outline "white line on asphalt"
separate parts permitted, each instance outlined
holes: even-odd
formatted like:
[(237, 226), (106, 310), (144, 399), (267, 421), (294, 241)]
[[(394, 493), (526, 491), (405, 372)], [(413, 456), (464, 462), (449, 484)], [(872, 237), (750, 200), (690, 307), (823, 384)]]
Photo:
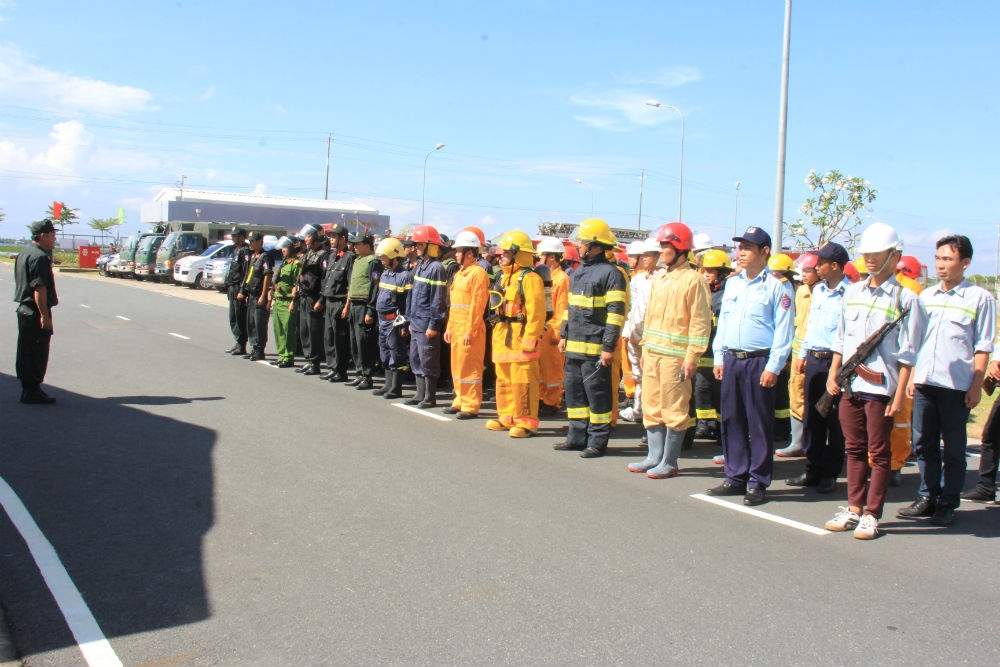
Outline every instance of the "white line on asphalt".
[(120, 315), (115, 316), (119, 319), (126, 321), (131, 321), (130, 318)]
[(277, 366), (274, 365), (269, 361), (265, 359), (261, 359), (263, 360), (257, 360), (256, 363), (262, 364), (271, 368), (273, 368), (277, 369)]
[(393, 405), (402, 409), (406, 410), (441, 421), (452, 421), (452, 419), (445, 417), (411, 406), (406, 405), (402, 403), (393, 403)]
[(80, 648), (88, 665), (94, 666), (101, 665), (121, 666), (122, 663), (107, 640), (52, 546), (41, 531), (23, 503), (6, 481), (0, 478), (0, 503), (26, 543), (44, 579)]
[(190, 340), (190, 337), (181, 334), (170, 332), (169, 331), (169, 335), (185, 340)]
[(755, 509), (738, 505), (718, 498), (699, 493), (697, 494), (691, 494), (691, 497), (753, 516), (820, 536), (829, 534), (830, 531), (789, 519), (771, 514)]
[(83, 308), (89, 309), (91, 307), (88, 305), (84, 304), (80, 304), (80, 307)]

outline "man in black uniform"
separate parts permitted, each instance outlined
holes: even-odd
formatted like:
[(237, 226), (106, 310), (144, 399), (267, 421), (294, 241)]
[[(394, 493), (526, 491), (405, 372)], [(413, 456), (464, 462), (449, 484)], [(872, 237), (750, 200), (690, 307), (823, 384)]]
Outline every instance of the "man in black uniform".
[(32, 242), (18, 254), (15, 264), (15, 287), (14, 300), (17, 304), (18, 336), (16, 359), (16, 374), (22, 385), (21, 402), (29, 404), (54, 404), (56, 399), (46, 394), (41, 388), (47, 368), (53, 325), (51, 308), (58, 304), (52, 268), (52, 252), (56, 239), (56, 231), (51, 219), (31, 223)]
[(299, 330), (305, 364), (296, 371), (308, 375), (321, 375), (320, 363), (324, 355), (324, 308), (320, 293), (324, 266), (327, 261), (328, 251), (324, 246), (322, 230), (314, 225), (306, 225), (297, 233), (307, 249), (302, 259), (302, 267), (297, 288), (298, 306), (300, 319)]
[(324, 329), (325, 355), (328, 371), (319, 377), (334, 383), (346, 381), (348, 365), (351, 357), (350, 346), (350, 325), (349, 318), (341, 317), (344, 306), (348, 303), (348, 287), (355, 254), (347, 248), (347, 229), (339, 224), (334, 224), (327, 234), (331, 247), (325, 263), (325, 271), (320, 292), (325, 316)]
[(245, 300), (238, 299), (249, 264), (250, 252), (245, 243), (246, 239), (246, 231), (239, 227), (233, 227), (231, 231), (231, 238), (235, 247), (233, 258), (225, 281), (227, 288), (229, 304), (229, 322), (236, 344), (225, 352), (229, 354), (242, 356), (247, 354), (246, 347), (248, 338), (247, 327), (247, 305)]
[(379, 280), (382, 270), (381, 263), (373, 252), (374, 238), (372, 234), (366, 232), (353, 236), (350, 240), (354, 245), (356, 257), (353, 264), (348, 292), (349, 304), (342, 308), (341, 314), (349, 318), (351, 333), (351, 347), (357, 374), (356, 379), (346, 384), (360, 390), (367, 390), (373, 387), (373, 374), (378, 342), (376, 302)]
[(253, 231), (248, 236), (251, 255), (250, 267), (246, 276), (240, 298), (247, 302), (248, 340), (252, 349), (244, 358), (254, 361), (264, 360), (265, 356), (264, 352), (268, 337), (269, 313), (267, 299), (273, 276), (273, 259), (263, 248), (263, 236), (261, 232)]

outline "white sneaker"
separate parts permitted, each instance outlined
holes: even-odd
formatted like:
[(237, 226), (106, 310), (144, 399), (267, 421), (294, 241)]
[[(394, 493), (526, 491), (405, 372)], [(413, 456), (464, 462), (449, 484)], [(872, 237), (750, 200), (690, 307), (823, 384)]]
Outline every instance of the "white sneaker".
[(634, 423), (640, 422), (642, 418), (641, 416), (641, 412), (630, 406), (619, 411), (619, 418), (626, 421)]
[(859, 539), (869, 540), (878, 537), (878, 521), (873, 515), (865, 514), (861, 519), (854, 531), (854, 538)]
[[(840, 506), (837, 514), (830, 520), (825, 523), (825, 528), (830, 531), (841, 532), (853, 529), (859, 526), (860, 518), (858, 514), (852, 511), (847, 507)], [(857, 536), (857, 531), (854, 535)]]
[(725, 459), (724, 455), (720, 454), (721, 455), (717, 455), (713, 456), (713, 463), (719, 465), (724, 465), (725, 461)]

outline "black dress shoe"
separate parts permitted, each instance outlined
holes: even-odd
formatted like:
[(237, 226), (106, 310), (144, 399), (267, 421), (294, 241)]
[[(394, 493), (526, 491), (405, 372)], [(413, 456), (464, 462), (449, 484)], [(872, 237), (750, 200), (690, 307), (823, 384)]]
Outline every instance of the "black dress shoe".
[(291, 368), (295, 365), (293, 361), (280, 361), (275, 365), (279, 368)]
[(355, 387), (362, 383), (363, 378), (359, 374), (355, 379), (351, 381), (346, 383), (346, 386)]
[(234, 344), (233, 346), (225, 351), (226, 354), (234, 354), (238, 353), (242, 354), (241, 348), (238, 344)]
[(810, 475), (809, 473), (802, 473), (801, 475), (793, 478), (786, 479), (786, 483), (788, 486), (799, 487), (807, 487), (816, 486), (820, 483), (820, 478), (814, 475)]
[(954, 521), (955, 515), (955, 508), (949, 505), (939, 504), (930, 519), (931, 523), (938, 526), (949, 526)]
[(973, 489), (961, 495), (961, 499), (978, 502), (993, 502), (995, 499), (995, 493), (990, 493), (977, 486)]
[(249, 360), (254, 362), (259, 361), (265, 360), (265, 356), (263, 351), (255, 351), (246, 357)]
[(54, 397), (47, 395), (43, 390), (37, 389), (39, 390), (27, 391), (23, 391), (19, 402), (26, 404), (53, 404), (57, 401)]
[(457, 413), (456, 419), (463, 420), (475, 419), (479, 417), (477, 413), (471, 413), (462, 411)]
[(603, 457), (605, 454), (606, 451), (594, 448), (588, 447), (581, 452), (580, 457), (586, 459)]
[(459, 409), (452, 406), (447, 406), (449, 407), (446, 407), (441, 411), (445, 414), (456, 414), (460, 412), (460, 410)]
[(909, 506), (901, 509), (897, 511), (897, 517), (902, 518), (913, 518), (930, 517), (934, 515), (937, 508), (936, 503), (932, 501), (927, 497), (921, 497)]
[(297, 368), (296, 368), (295, 372), (300, 374), (305, 372), (310, 369), (312, 365), (306, 364)]
[(318, 365), (310, 365), (301, 373), (305, 376), (317, 376), (321, 374), (321, 371)]
[(721, 484), (705, 491), (705, 495), (716, 496), (727, 496), (744, 495), (747, 490), (745, 486), (726, 481)]
[(342, 374), (336, 371), (329, 379), (330, 383), (335, 383), (346, 382), (347, 378)]
[(572, 444), (567, 441), (564, 441), (553, 446), (553, 449), (557, 451), (581, 451), (585, 449), (585, 445), (578, 445)]
[(817, 493), (826, 494), (832, 493), (835, 489), (836, 485), (836, 477), (821, 477), (816, 486)]
[(328, 370), (320, 375), (318, 379), (329, 381), (333, 376), (336, 372), (337, 371), (332, 370)]
[(362, 379), (355, 387), (356, 390), (371, 390), (373, 387), (373, 380), (369, 377), (363, 377)]
[(253, 352), (248, 352), (250, 353), (244, 353), (242, 356), (243, 359), (248, 360), (253, 354)]
[(766, 501), (765, 494), (765, 489), (761, 487), (754, 487), (748, 489), (744, 497), (743, 504), (747, 506), (756, 506), (762, 504)]

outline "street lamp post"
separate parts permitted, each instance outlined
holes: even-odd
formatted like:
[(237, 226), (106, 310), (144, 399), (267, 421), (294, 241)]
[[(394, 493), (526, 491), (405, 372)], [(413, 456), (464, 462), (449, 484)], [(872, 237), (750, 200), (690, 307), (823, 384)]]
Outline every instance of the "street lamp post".
[(735, 181), (735, 196), (734, 219), (734, 238), (739, 235), (737, 219), (738, 219), (738, 198), (740, 186), (741, 185), (740, 181)]
[(426, 179), (427, 161), (432, 153), (441, 149), (445, 146), (443, 143), (439, 143), (430, 151), (429, 151), (425, 157), (423, 173), (423, 181), (421, 207), (421, 225), (425, 224), (424, 223), (425, 194), (426, 186)]
[(577, 178), (575, 181), (577, 184), (581, 184), (590, 189), (591, 195), (591, 216), (595, 215), (594, 214), (594, 189), (592, 184), (584, 182), (582, 179)]
[(670, 105), (661, 103), (654, 99), (646, 100), (646, 105), (658, 108), (667, 108), (672, 109), (677, 112), (680, 117), (681, 121), (680, 157), (679, 178), (678, 213), (678, 221), (682, 223), (683, 174), (684, 150), (684, 144), (685, 126), (683, 113), (677, 107)]

